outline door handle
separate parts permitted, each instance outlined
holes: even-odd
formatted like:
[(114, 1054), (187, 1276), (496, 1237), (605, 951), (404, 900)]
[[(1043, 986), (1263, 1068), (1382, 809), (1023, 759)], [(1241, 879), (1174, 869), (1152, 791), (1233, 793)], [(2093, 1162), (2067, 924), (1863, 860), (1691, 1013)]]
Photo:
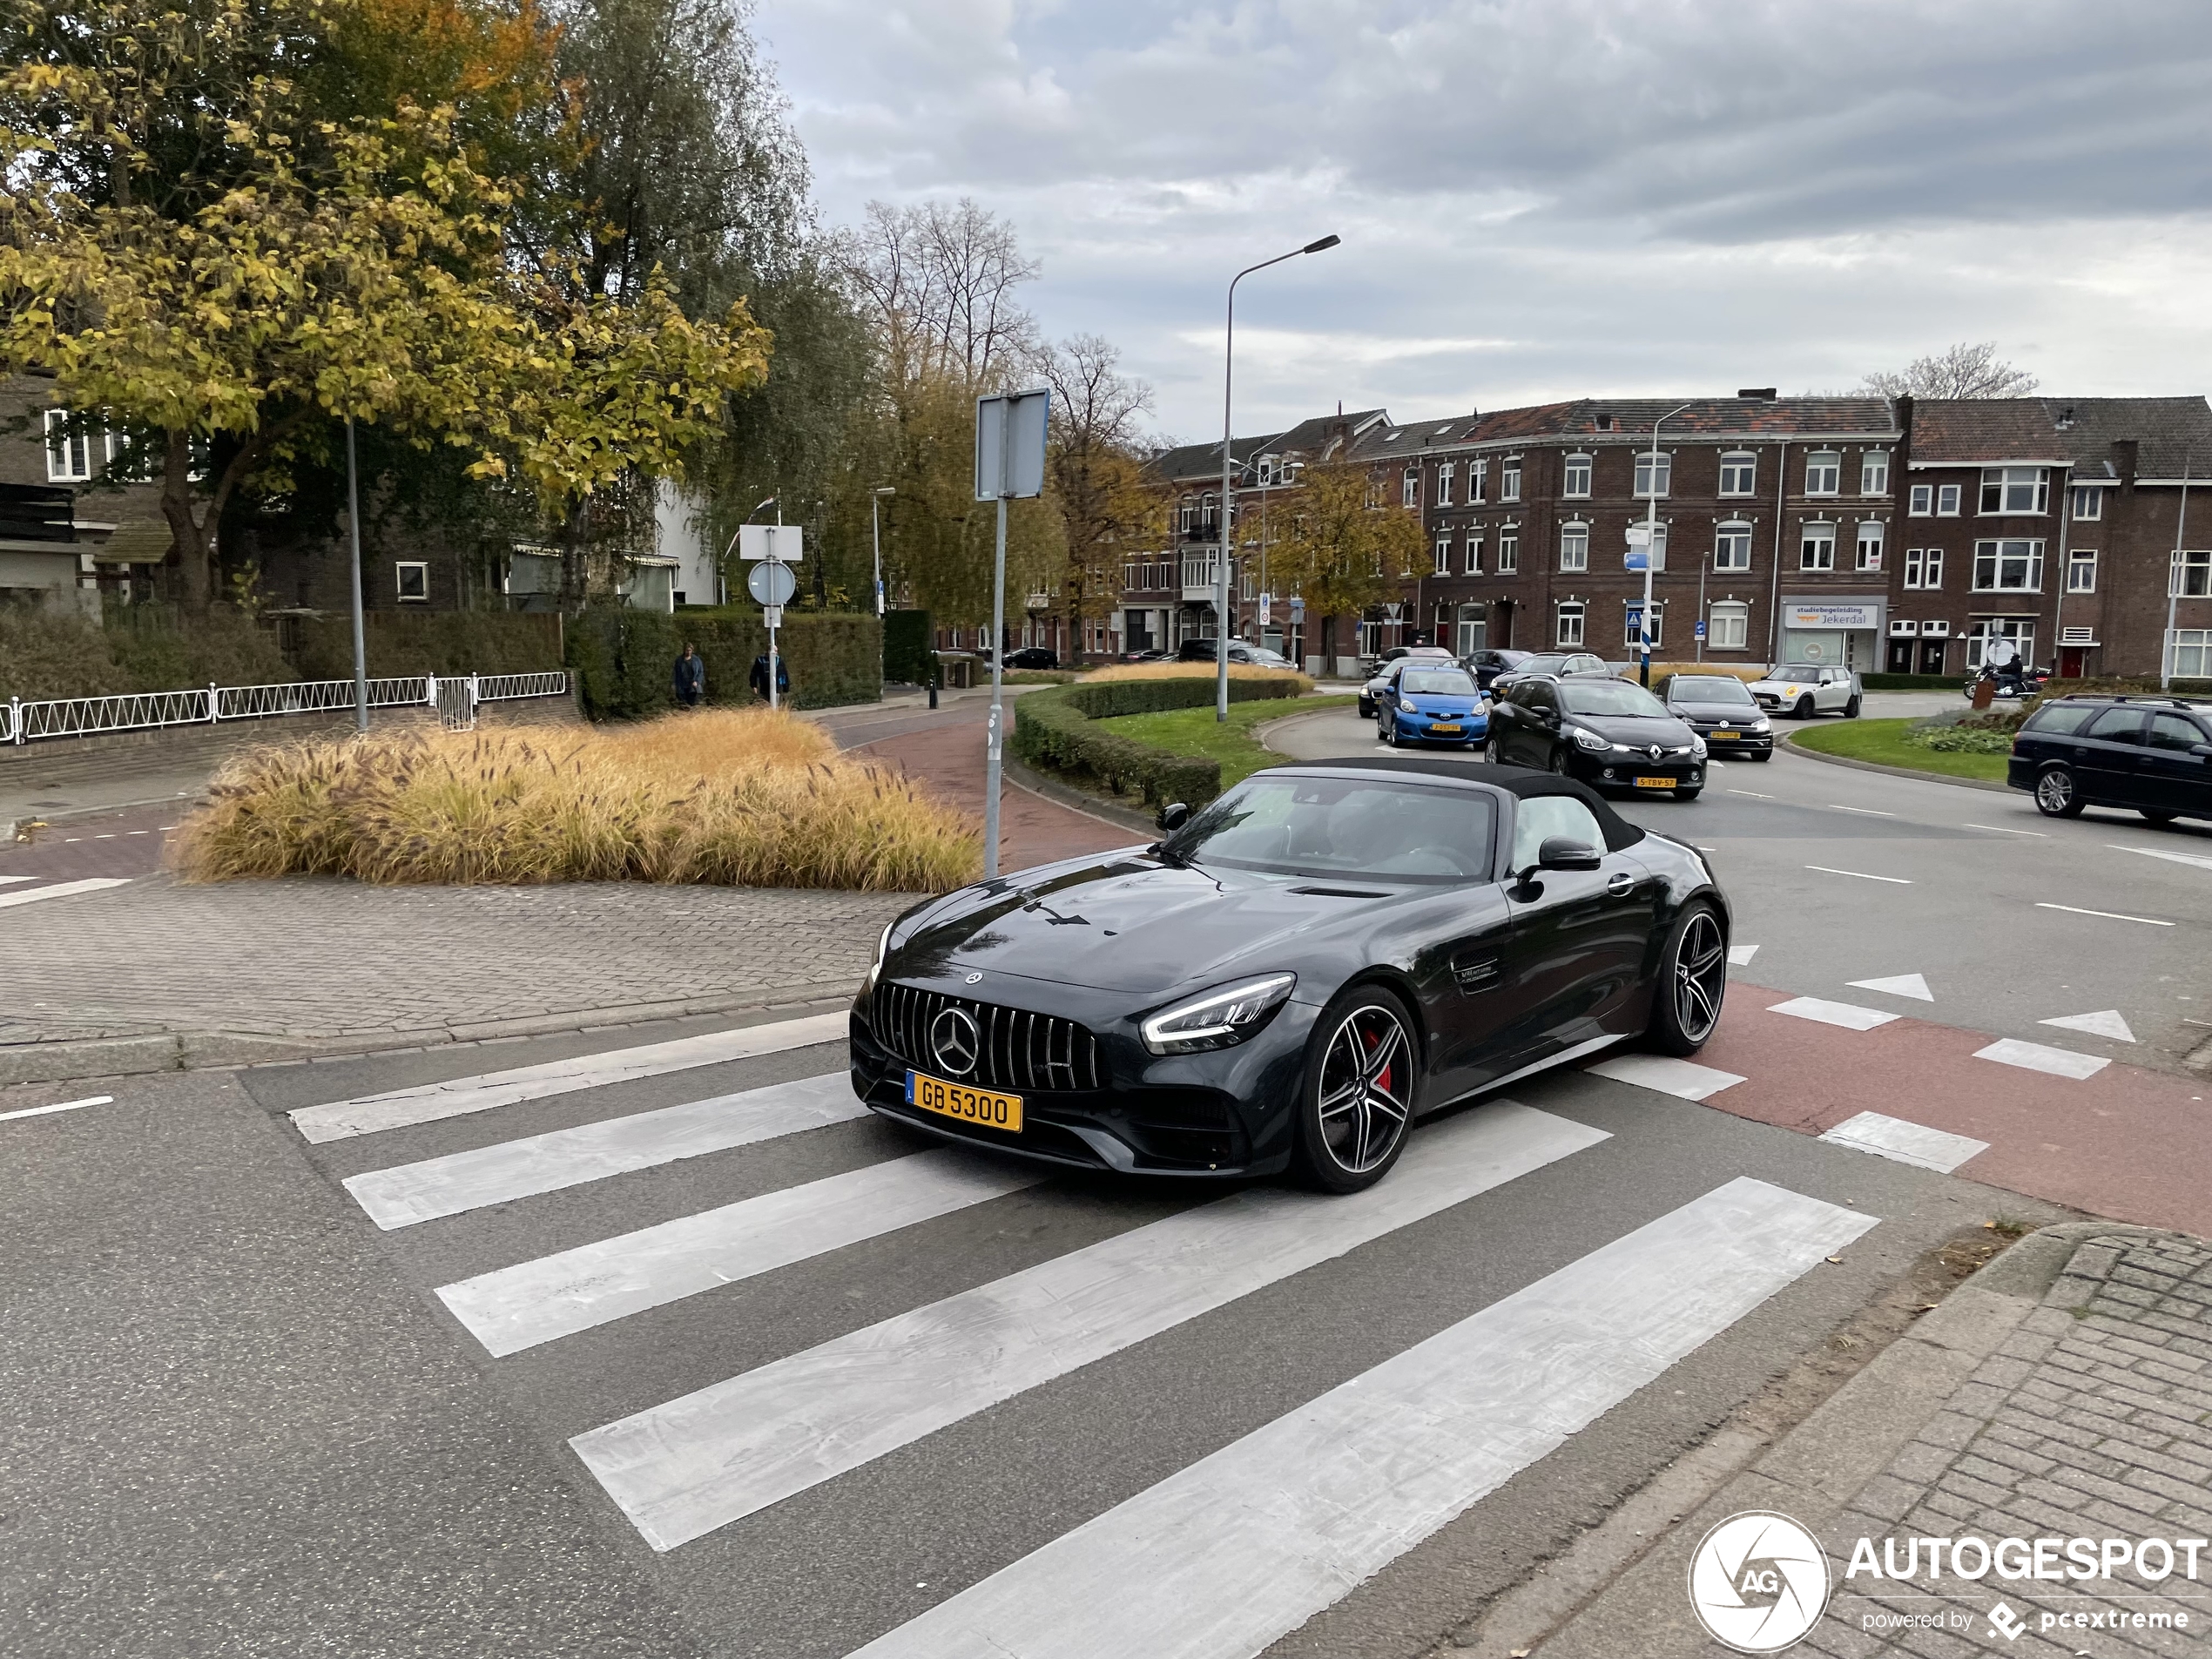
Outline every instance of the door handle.
[(1607, 890), (1610, 895), (1617, 898), (1626, 896), (1635, 886), (1635, 878), (1625, 873), (1616, 872), (1608, 879)]

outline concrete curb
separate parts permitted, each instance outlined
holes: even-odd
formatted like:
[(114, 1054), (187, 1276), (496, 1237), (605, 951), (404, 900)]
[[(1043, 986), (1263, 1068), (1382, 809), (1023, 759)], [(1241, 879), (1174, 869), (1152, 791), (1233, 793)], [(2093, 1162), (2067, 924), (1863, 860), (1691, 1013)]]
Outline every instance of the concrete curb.
[(1775, 1440), (1732, 1423), (1662, 1472), (1561, 1557), (1497, 1601), (1438, 1655), (1494, 1659), (1533, 1654), (1539, 1659), (1612, 1659), (1632, 1651), (1641, 1659), (1699, 1659), (1717, 1650), (1697, 1623), (1682, 1589), (1695, 1543), (1718, 1521), (1745, 1509), (1778, 1510), (1820, 1534), (2040, 1306), (2082, 1247), (2094, 1239), (2185, 1238), (2169, 1231), (2100, 1220), (2052, 1224), (2027, 1236), (1952, 1291), (1934, 1310), (1905, 1331), (1806, 1417)]
[(1796, 733), (1789, 734), (1782, 740), (1791, 752), (1826, 764), (1887, 775), (2005, 793), (2014, 792), (2009, 785), (1986, 780), (1953, 777), (1908, 768), (1903, 768), (1838, 756), (1800, 745)]

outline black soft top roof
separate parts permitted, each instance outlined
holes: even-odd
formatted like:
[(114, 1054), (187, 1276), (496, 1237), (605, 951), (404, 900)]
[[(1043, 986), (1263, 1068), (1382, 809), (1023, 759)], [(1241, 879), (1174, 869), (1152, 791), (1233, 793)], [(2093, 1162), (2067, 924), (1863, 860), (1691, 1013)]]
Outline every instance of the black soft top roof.
[(1563, 795), (1581, 800), (1597, 819), (1610, 851), (1619, 851), (1641, 840), (1647, 832), (1621, 817), (1603, 797), (1576, 779), (1512, 765), (1472, 765), (1440, 757), (1393, 755), (1372, 757), (1339, 757), (1291, 762), (1271, 770), (1297, 771), (1343, 769), (1443, 778), (1460, 784), (1498, 787), (1521, 799)]

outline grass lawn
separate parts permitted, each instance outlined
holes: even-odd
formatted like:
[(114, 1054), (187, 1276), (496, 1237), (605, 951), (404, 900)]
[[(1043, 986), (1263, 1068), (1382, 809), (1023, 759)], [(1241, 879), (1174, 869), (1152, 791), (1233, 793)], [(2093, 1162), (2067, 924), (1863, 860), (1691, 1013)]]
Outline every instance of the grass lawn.
[(1811, 723), (1791, 735), (1797, 745), (1844, 758), (1941, 775), (2004, 782), (2008, 757), (2000, 754), (1947, 753), (1930, 750), (1904, 742), (1904, 732), (1915, 723), (1908, 718), (1863, 718)]
[(1118, 717), (1097, 723), (1103, 728), (1178, 753), (1209, 757), (1219, 760), (1224, 789), (1265, 766), (1281, 762), (1285, 758), (1263, 747), (1251, 734), (1253, 726), (1291, 716), (1353, 705), (1357, 697), (1350, 694), (1294, 698), (1268, 698), (1231, 704), (1226, 722), (1217, 722), (1212, 705)]

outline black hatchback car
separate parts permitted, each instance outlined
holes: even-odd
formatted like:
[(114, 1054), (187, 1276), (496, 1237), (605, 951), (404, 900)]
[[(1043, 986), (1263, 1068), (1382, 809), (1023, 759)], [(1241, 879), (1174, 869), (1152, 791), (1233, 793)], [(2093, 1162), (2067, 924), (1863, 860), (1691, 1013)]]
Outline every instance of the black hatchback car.
[(1684, 721), (1638, 685), (1619, 678), (1575, 678), (1558, 680), (1521, 677), (1498, 682), (1489, 728), (1489, 756), (1493, 761), (1521, 764), (1579, 779), (1601, 789), (1668, 790), (1682, 801), (1696, 799), (1705, 782), (1706, 743)]
[(1743, 681), (1732, 676), (1676, 673), (1667, 681), (1662, 698), (1668, 710), (1689, 725), (1712, 749), (1759, 761), (1770, 759), (1774, 748), (1770, 720)]
[(2162, 824), (2180, 816), (2212, 819), (2212, 705), (2172, 698), (2074, 695), (2043, 704), (2030, 715), (2015, 737), (2007, 768), (2008, 784), (2032, 792), (2039, 809), (2047, 816), (2074, 817), (2089, 805), (2134, 809), (2151, 822)]

